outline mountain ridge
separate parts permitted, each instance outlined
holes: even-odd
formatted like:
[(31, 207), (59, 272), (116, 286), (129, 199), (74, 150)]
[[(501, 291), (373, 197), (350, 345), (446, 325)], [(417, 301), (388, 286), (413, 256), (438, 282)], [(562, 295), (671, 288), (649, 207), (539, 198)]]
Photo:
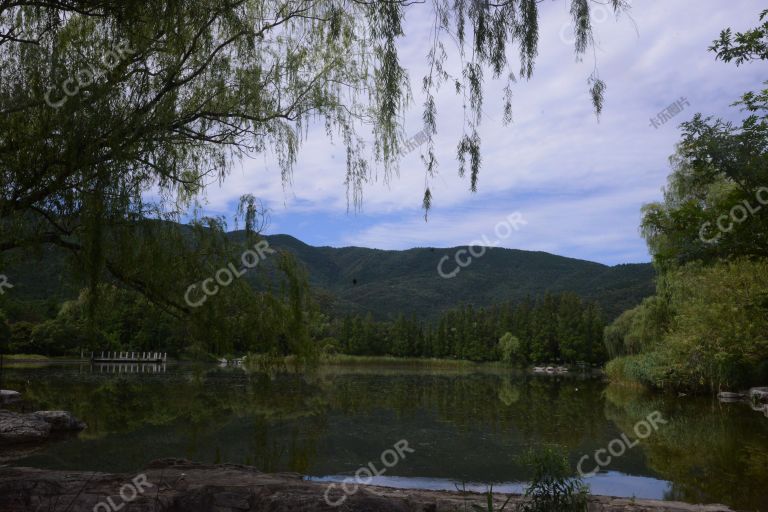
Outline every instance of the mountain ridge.
[[(310, 285), (321, 309), (333, 315), (370, 314), (377, 320), (391, 319), (401, 314), (433, 321), (447, 310), (463, 305), (485, 307), (504, 302), (516, 302), (550, 293), (572, 292), (584, 299), (599, 303), (608, 321), (655, 292), (655, 271), (649, 263), (624, 263), (611, 266), (601, 263), (536, 251), (496, 247), (485, 248), (481, 257), (475, 257), (463, 268), (456, 263), (455, 256), (462, 251), (470, 251), (467, 246), (445, 247), (416, 247), (404, 250), (378, 249), (353, 246), (339, 247), (310, 245), (289, 234), (264, 235), (272, 247), (290, 252), (306, 269)], [(68, 275), (63, 254), (53, 249), (45, 249), (43, 266), (29, 257), (6, 268), (1, 272), (13, 275), (14, 293), (19, 299), (57, 301), (74, 298), (79, 290), (77, 283)], [(245, 231), (230, 231), (226, 236), (236, 243), (245, 241)], [(442, 259), (447, 272), (460, 271), (450, 278), (441, 277), (437, 267)], [(256, 276), (245, 275), (245, 279), (255, 286)], [(471, 253), (461, 253), (462, 264)], [(475, 247), (473, 251), (477, 255), (482, 250)]]
[(372, 314), (375, 318), (384, 319), (402, 313), (434, 318), (446, 310), (461, 304), (470, 304), (481, 307), (507, 301), (518, 301), (548, 293), (573, 292), (585, 299), (598, 301), (609, 320), (655, 292), (653, 266), (649, 263), (626, 263), (610, 265), (538, 251), (493, 247), (486, 248), (482, 257), (473, 257), (471, 263), (452, 278), (443, 279), (437, 271), (438, 263), (447, 256), (446, 267), (452, 270), (458, 267), (453, 257), (458, 251), (469, 250), (467, 246), (445, 247), (416, 247), (402, 250), (378, 249), (353, 246), (339, 247), (310, 245), (290, 235), (277, 234), (265, 236), (272, 246), (290, 251), (307, 268), (311, 285), (317, 290), (326, 292), (335, 298), (335, 311), (342, 313)]

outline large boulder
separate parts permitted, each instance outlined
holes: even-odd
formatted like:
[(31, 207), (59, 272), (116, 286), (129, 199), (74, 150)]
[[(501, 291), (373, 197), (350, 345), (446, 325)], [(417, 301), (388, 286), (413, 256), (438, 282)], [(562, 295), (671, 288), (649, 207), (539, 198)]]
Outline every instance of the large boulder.
[(13, 443), (39, 442), (44, 441), (49, 437), (52, 428), (50, 424), (43, 419), (33, 414), (23, 414), (0, 410), (0, 443), (4, 443), (8, 444)]
[(21, 393), (11, 390), (0, 390), (0, 405), (9, 404), (15, 403), (21, 401), (22, 398)]
[(0, 410), (0, 443), (7, 444), (41, 442), (47, 440), (52, 433), (79, 431), (86, 428), (86, 424), (74, 417), (71, 413), (64, 411), (40, 411), (29, 414)]
[(33, 414), (50, 424), (52, 432), (69, 431), (79, 431), (85, 429), (87, 425), (73, 416), (72, 414), (66, 411), (38, 411)]
[(749, 390), (749, 395), (752, 400), (757, 402), (764, 403), (768, 403), (768, 387), (756, 387)]

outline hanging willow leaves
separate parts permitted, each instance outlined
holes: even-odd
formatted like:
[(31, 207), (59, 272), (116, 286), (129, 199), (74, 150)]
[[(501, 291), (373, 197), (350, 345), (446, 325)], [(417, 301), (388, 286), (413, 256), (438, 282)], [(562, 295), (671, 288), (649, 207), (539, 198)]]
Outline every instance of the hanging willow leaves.
[[(463, 103), (466, 113), (458, 154), (461, 172), (468, 156), (471, 190), (477, 190), (481, 162), (479, 129), (484, 101), (483, 83), (505, 76), (504, 120), (512, 121), (511, 92), (516, 70), (521, 78), (531, 80), (538, 51), (540, 4), (535, 0), (510, 0), (496, 3), (482, 0), (378, 1), (354, 0), (171, 0), (163, 2), (88, 0), (83, 2), (18, 0), (0, 5), (0, 252), (54, 245), (71, 253), (76, 265), (90, 275), (92, 297), (98, 297), (98, 282), (104, 278), (122, 282), (178, 316), (191, 314), (180, 298), (191, 277), (202, 278), (209, 266), (196, 257), (181, 266), (176, 258), (142, 252), (134, 258), (121, 257), (116, 249), (133, 244), (158, 251), (179, 251), (184, 242), (194, 248), (189, 236), (173, 237), (155, 226), (179, 222), (205, 198), (206, 187), (225, 181), (237, 159), (268, 154), (278, 166), (286, 186), (291, 186), (298, 154), (310, 129), (320, 126), (346, 149), (346, 183), (349, 205), (360, 209), (365, 185), (375, 179), (381, 165), (385, 181), (398, 171), (404, 115), (412, 99), (408, 72), (401, 63), (400, 46), (407, 16), (432, 16), (433, 28), (427, 60), (429, 70), (422, 82), (427, 97), (423, 115), (426, 137), (424, 212), (434, 204), (431, 181), (437, 173), (434, 138), (439, 127), (434, 94), (447, 80)], [(591, 45), (591, 27), (584, 19), (592, 2), (572, 0), (578, 55)], [(239, 213), (248, 234), (257, 233), (257, 201), (248, 195)], [(590, 90), (598, 114), (602, 107), (604, 84), (595, 78)], [(220, 237), (222, 228), (200, 230), (200, 236)], [(453, 73), (447, 66), (451, 54), (462, 68)], [(623, 1), (611, 0), (616, 13), (627, 7)], [(228, 251), (224, 244), (213, 243), (207, 249)]]

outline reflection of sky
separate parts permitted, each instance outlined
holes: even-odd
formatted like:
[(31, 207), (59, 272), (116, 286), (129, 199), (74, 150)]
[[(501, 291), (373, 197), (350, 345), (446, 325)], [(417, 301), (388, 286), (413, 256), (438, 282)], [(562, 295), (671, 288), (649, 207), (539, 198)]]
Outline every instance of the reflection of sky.
[[(597, 474), (593, 477), (585, 478), (584, 482), (589, 485), (591, 494), (619, 497), (663, 500), (671, 488), (670, 482), (652, 478), (628, 475), (618, 472), (611, 471)], [(469, 482), (463, 484), (450, 479), (434, 478), (386, 476), (372, 477), (371, 485), (404, 489), (441, 490), (455, 491), (457, 488), (475, 492), (487, 492), (487, 484), (483, 483)], [(526, 486), (525, 482), (507, 482), (497, 483), (493, 482), (494, 492), (523, 494)], [(350, 477), (343, 475), (329, 475), (331, 476), (308, 477), (309, 480), (321, 482), (341, 482)]]

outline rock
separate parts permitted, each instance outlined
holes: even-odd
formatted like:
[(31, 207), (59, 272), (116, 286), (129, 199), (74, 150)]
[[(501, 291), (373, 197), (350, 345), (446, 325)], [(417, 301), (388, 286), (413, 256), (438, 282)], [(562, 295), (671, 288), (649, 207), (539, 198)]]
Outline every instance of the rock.
[(30, 414), (26, 414), (0, 410), (0, 443), (7, 444), (41, 442), (47, 440), (52, 433), (78, 431), (87, 428), (85, 424), (66, 411), (41, 411)]
[(21, 393), (11, 390), (0, 390), (0, 403), (2, 405), (15, 403), (21, 401), (22, 397)]
[[(473, 504), (486, 505), (486, 495), (448, 491), (406, 490), (361, 485), (354, 494), (347, 495), (341, 506), (334, 506), (325, 499), (330, 483), (305, 481), (297, 474), (264, 474), (251, 467), (236, 465), (203, 465), (177, 459), (154, 461), (139, 475), (55, 471), (24, 468), (0, 467), (0, 511), (15, 512), (34, 510), (56, 510), (56, 504), (66, 503), (68, 512), (85, 512), (113, 510), (124, 512), (223, 512), (256, 511), (285, 512), (357, 511), (376, 512), (444, 512), (471, 509)], [(590, 499), (589, 512), (732, 512), (723, 505), (690, 505), (682, 503), (647, 500), (633, 500), (596, 496)], [(495, 509), (500, 509), (507, 496), (499, 495), (494, 496)], [(335, 502), (343, 496), (336, 485), (329, 499)], [(514, 496), (508, 505), (511, 510), (522, 502), (521, 496)]]
[(752, 400), (763, 403), (768, 403), (768, 387), (757, 387), (749, 389), (749, 395)]
[(37, 442), (45, 441), (49, 437), (51, 430), (51, 425), (43, 419), (33, 414), (21, 414), (8, 411), (0, 411), (0, 443), (14, 443)]
[(85, 429), (87, 425), (73, 416), (72, 414), (66, 411), (38, 411), (33, 414), (42, 419), (51, 425), (51, 432), (70, 431), (79, 431)]
[(735, 402), (743, 400), (747, 396), (742, 393), (730, 392), (719, 392), (717, 396), (721, 402)]

